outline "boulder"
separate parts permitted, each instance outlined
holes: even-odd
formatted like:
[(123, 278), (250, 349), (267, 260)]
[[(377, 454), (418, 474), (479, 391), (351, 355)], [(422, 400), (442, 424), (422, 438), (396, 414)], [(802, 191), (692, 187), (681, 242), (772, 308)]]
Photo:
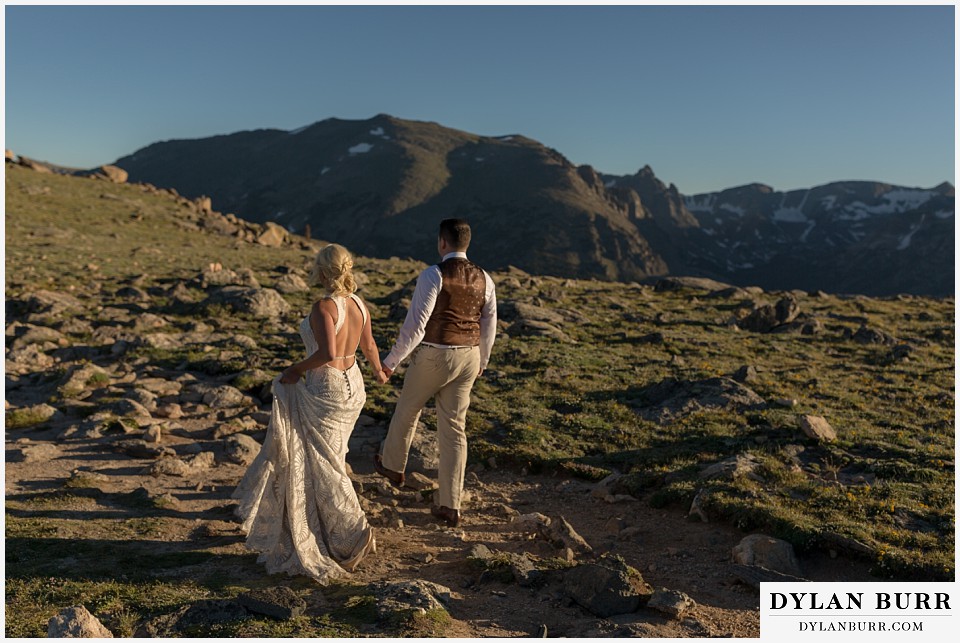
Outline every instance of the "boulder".
[(831, 442), (836, 440), (837, 436), (836, 432), (826, 419), (820, 416), (804, 415), (798, 419), (799, 426), (805, 435), (820, 442)]
[(113, 165), (103, 165), (98, 168), (98, 171), (105, 177), (112, 182), (117, 183), (126, 183), (128, 179), (128, 173), (123, 169)]
[(113, 638), (113, 634), (94, 616), (83, 605), (61, 609), (58, 614), (48, 621), (47, 638)]
[(52, 173), (49, 167), (41, 163), (28, 158), (21, 155), (19, 158), (19, 164), (22, 166), (41, 173)]
[(204, 303), (204, 307), (214, 304), (225, 304), (236, 312), (248, 314), (256, 318), (265, 319), (271, 319), (279, 317), (289, 312), (290, 306), (286, 301), (277, 291), (267, 288), (253, 288), (241, 286), (225, 286), (213, 292)]
[(287, 294), (309, 291), (309, 285), (298, 275), (290, 273), (283, 276), (276, 282), (274, 288), (281, 293)]
[(137, 638), (155, 638), (182, 637), (189, 629), (199, 627), (208, 627), (212, 625), (245, 619), (249, 616), (247, 610), (235, 600), (229, 600), (207, 599), (188, 605), (183, 606), (172, 613), (150, 619), (137, 628), (133, 636)]
[(306, 602), (295, 593), (291, 588), (283, 586), (278, 586), (252, 590), (238, 596), (238, 603), (252, 613), (261, 614), (277, 619), (284, 620), (295, 618), (303, 614), (306, 608)]
[(7, 149), (5, 149), (5, 161), (8, 162), (15, 162), (17, 157), (15, 153), (11, 150)]
[[(209, 264), (201, 273), (198, 277), (200, 287), (206, 289), (212, 286), (238, 285), (241, 281), (240, 276), (234, 271), (224, 267), (219, 262)], [(190, 292), (181, 292), (181, 297), (187, 297)], [(178, 286), (184, 286), (181, 282)]]
[(579, 564), (565, 573), (563, 579), (563, 590), (570, 598), (593, 614), (602, 618), (635, 612), (652, 594), (652, 589), (643, 579), (638, 571), (628, 566), (618, 557), (603, 556), (595, 562)]
[(742, 565), (753, 566), (758, 566), (793, 576), (802, 576), (799, 562), (791, 545), (785, 541), (762, 534), (753, 534), (742, 539), (732, 552), (734, 562)]
[(743, 476), (754, 478), (756, 477), (755, 471), (760, 465), (760, 463), (753, 454), (739, 454), (708, 466), (700, 472), (699, 477), (704, 480), (721, 479), (734, 479)]
[(288, 238), (288, 233), (286, 229), (276, 223), (270, 222), (265, 222), (263, 233), (260, 233), (256, 240), (258, 244), (270, 247), (281, 247)]
[(586, 554), (590, 553), (594, 550), (587, 542), (572, 526), (563, 516), (556, 516), (551, 519), (549, 524), (540, 526), (539, 534), (556, 547), (560, 549), (571, 548), (576, 554)]
[(562, 343), (575, 343), (574, 340), (561, 330), (550, 323), (534, 320), (519, 319), (506, 329), (507, 334), (512, 337), (523, 336), (531, 336), (546, 337)]
[(108, 372), (102, 368), (93, 364), (85, 364), (74, 367), (70, 370), (62, 381), (58, 389), (58, 393), (64, 397), (72, 397), (77, 395), (90, 388), (105, 385), (110, 382), (111, 378)]
[(862, 325), (852, 336), (853, 341), (861, 344), (870, 345), (883, 345), (892, 346), (897, 344), (897, 339), (883, 331)]
[(658, 587), (650, 597), (646, 605), (647, 608), (656, 610), (669, 615), (675, 619), (681, 619), (684, 613), (696, 607), (695, 601), (684, 593), (676, 590), (670, 590), (663, 587)]
[(232, 386), (226, 385), (221, 385), (205, 392), (202, 399), (203, 403), (214, 409), (238, 407), (248, 403), (249, 399), (238, 389)]
[(376, 599), (376, 607), (378, 618), (382, 620), (386, 620), (397, 615), (404, 615), (413, 612), (420, 615), (433, 610), (446, 611), (445, 604), (451, 600), (451, 590), (444, 586), (424, 580), (411, 580), (409, 581), (380, 581), (369, 585)]
[(251, 437), (242, 433), (238, 433), (227, 438), (225, 442), (225, 457), (232, 462), (242, 465), (248, 465), (252, 463), (259, 453), (261, 449), (261, 445)]
[(709, 409), (719, 409), (733, 411), (755, 410), (765, 406), (764, 400), (755, 391), (732, 379), (725, 376), (695, 381), (684, 381), (668, 378), (641, 390), (637, 400), (640, 404), (638, 411), (642, 418), (664, 424), (678, 417), (694, 412)]
[(768, 305), (760, 306), (746, 317), (736, 323), (738, 327), (744, 330), (762, 333), (770, 332), (776, 328), (793, 321), (799, 313), (799, 305), (794, 297), (783, 297), (774, 306)]

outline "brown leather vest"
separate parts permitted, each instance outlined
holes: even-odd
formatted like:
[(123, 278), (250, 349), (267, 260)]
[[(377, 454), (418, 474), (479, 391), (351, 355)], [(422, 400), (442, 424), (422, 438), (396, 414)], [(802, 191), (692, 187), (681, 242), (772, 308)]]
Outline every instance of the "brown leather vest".
[(485, 301), (486, 281), (484, 273), (480, 267), (466, 259), (454, 257), (438, 264), (442, 277), (442, 285), (431, 316), (426, 325), (423, 341), (434, 344), (445, 345), (478, 346), (480, 342), (480, 314)]

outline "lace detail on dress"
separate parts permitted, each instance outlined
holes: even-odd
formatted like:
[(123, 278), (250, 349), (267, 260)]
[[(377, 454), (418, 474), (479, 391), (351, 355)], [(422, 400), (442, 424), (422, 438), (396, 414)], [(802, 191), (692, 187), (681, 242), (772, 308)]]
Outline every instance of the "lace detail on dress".
[[(257, 562), (265, 562), (268, 573), (307, 574), (322, 583), (345, 574), (344, 566), (352, 570), (367, 551), (375, 549), (373, 533), (362, 510), (345, 466), (349, 437), (366, 400), (362, 374), (355, 363), (345, 371), (324, 367), (310, 370), (295, 385), (280, 384), (279, 377), (273, 381), (274, 400), (265, 444), (232, 495), (241, 502), (236, 511), (243, 521), (247, 547), (260, 553)], [(309, 355), (318, 349), (307, 317), (301, 324), (301, 336)], [(342, 299), (338, 304), (338, 333), (345, 318)]]

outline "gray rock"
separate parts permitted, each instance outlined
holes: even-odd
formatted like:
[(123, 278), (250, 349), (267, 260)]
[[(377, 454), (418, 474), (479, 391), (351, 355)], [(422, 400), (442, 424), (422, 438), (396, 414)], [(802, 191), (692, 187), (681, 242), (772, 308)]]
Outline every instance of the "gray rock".
[(182, 386), (179, 382), (162, 378), (147, 377), (136, 379), (136, 387), (144, 390), (157, 396), (164, 397), (180, 394)]
[(748, 365), (744, 365), (734, 373), (733, 378), (735, 380), (742, 383), (748, 383), (756, 381), (758, 376), (757, 370), (752, 366)]
[(117, 413), (122, 416), (131, 416), (137, 418), (147, 418), (151, 417), (150, 411), (138, 402), (131, 399), (124, 398), (118, 401), (115, 406)]
[(700, 472), (699, 477), (704, 480), (721, 479), (732, 479), (743, 476), (750, 476), (760, 465), (755, 456), (751, 454), (739, 454), (708, 466)]
[(562, 343), (575, 343), (575, 341), (560, 329), (550, 323), (533, 320), (520, 319), (507, 328), (507, 334), (513, 337), (522, 336), (533, 336), (546, 337)]
[(175, 456), (175, 452), (172, 448), (148, 444), (142, 440), (123, 440), (112, 444), (113, 450), (135, 458), (159, 458), (165, 455)]
[(863, 324), (852, 336), (853, 341), (862, 344), (871, 344), (892, 346), (897, 344), (897, 339), (885, 332), (877, 329), (869, 328)]
[(412, 471), (405, 477), (404, 486), (411, 489), (419, 491), (437, 489), (437, 483), (432, 479), (416, 471)]
[(59, 611), (57, 615), (50, 619), (48, 623), (47, 634), (48, 638), (113, 638), (113, 634), (94, 616), (83, 605), (65, 608)]
[(578, 554), (584, 554), (591, 553), (593, 549), (582, 536), (580, 536), (569, 522), (562, 516), (554, 516), (548, 524), (540, 527), (539, 532), (545, 539), (556, 547), (562, 549), (569, 548)]
[(289, 273), (280, 278), (274, 286), (277, 291), (284, 294), (288, 294), (308, 291), (310, 286), (299, 276), (295, 274)]
[(291, 307), (282, 296), (275, 290), (266, 288), (252, 288), (241, 286), (225, 286), (212, 293), (204, 303), (205, 305), (218, 304), (225, 304), (238, 313), (244, 313), (260, 319), (274, 319), (288, 313)]
[(56, 458), (60, 455), (59, 449), (55, 445), (46, 443), (39, 443), (20, 447), (20, 461), (25, 463), (38, 462), (47, 462)]
[(65, 293), (44, 290), (40, 290), (31, 294), (25, 301), (27, 311), (31, 313), (46, 313), (52, 316), (58, 316), (65, 312), (83, 310), (83, 305), (77, 298)]
[(227, 438), (225, 442), (225, 457), (232, 462), (243, 465), (248, 465), (252, 463), (259, 453), (261, 449), (261, 445), (251, 437), (242, 433), (238, 433)]
[(710, 409), (717, 409), (733, 411), (755, 410), (765, 407), (764, 400), (755, 391), (725, 376), (696, 381), (680, 381), (673, 378), (668, 378), (643, 389), (634, 403), (640, 403), (638, 410), (642, 418), (664, 424), (689, 413)]
[(223, 268), (221, 264), (217, 263), (212, 263), (205, 268), (197, 278), (202, 288), (206, 289), (212, 286), (240, 285), (241, 279), (235, 271), (227, 268)]
[(79, 366), (73, 367), (67, 374), (58, 388), (59, 394), (65, 397), (70, 397), (75, 396), (90, 388), (97, 386), (103, 386), (109, 383), (111, 379), (110, 374), (105, 370), (93, 364), (87, 364)]
[(287, 586), (277, 586), (253, 590), (238, 596), (238, 603), (251, 612), (282, 620), (299, 617), (306, 610), (306, 602)]
[(733, 561), (738, 564), (751, 566), (755, 565), (793, 576), (801, 576), (802, 573), (792, 545), (782, 540), (761, 534), (754, 534), (744, 538), (732, 551)]
[(799, 307), (794, 297), (784, 297), (774, 305), (762, 305), (736, 324), (742, 329), (754, 332), (767, 333), (782, 325), (792, 322), (799, 313)]
[(512, 531), (530, 534), (534, 534), (538, 533), (543, 529), (549, 526), (552, 521), (548, 516), (538, 513), (532, 513), (515, 516), (510, 523), (510, 527)]
[(493, 560), (495, 555), (486, 545), (480, 543), (472, 546), (468, 554), (467, 558), (486, 564)]
[(831, 442), (836, 440), (837, 436), (836, 432), (831, 425), (827, 422), (825, 418), (819, 416), (805, 415), (798, 418), (798, 424), (805, 435), (820, 442)]
[(653, 591), (644, 581), (641, 575), (618, 558), (604, 556), (594, 563), (582, 563), (566, 572), (563, 578), (563, 591), (577, 603), (595, 615), (603, 618), (636, 611)]
[(684, 613), (696, 607), (695, 601), (686, 594), (676, 590), (670, 590), (661, 586), (655, 590), (647, 602), (646, 607), (652, 609), (662, 612), (676, 619), (681, 619)]
[(205, 392), (202, 399), (203, 403), (214, 409), (238, 407), (248, 403), (249, 399), (237, 388), (227, 385), (222, 385)]
[[(20, 413), (29, 416), (35, 420), (34, 424), (38, 424), (56, 419), (60, 419), (63, 415), (58, 409), (48, 404), (44, 403), (19, 409)], [(17, 411), (17, 409), (11, 409), (11, 411)]]
[(167, 403), (169, 404), (159, 405), (154, 413), (158, 417), (172, 419), (178, 419), (184, 416), (181, 406), (175, 403)]
[(191, 605), (185, 605), (172, 613), (151, 619), (140, 626), (134, 633), (135, 638), (145, 638), (176, 637), (185, 633), (188, 629), (199, 626), (207, 626), (249, 618), (249, 614), (244, 607), (234, 600), (203, 600)]
[(156, 394), (142, 388), (134, 388), (125, 394), (124, 398), (132, 400), (138, 403), (150, 413), (156, 411), (158, 407)]
[(545, 322), (551, 324), (560, 324), (565, 321), (564, 316), (551, 310), (520, 301), (506, 299), (508, 300), (498, 301), (498, 319), (502, 319), (506, 321), (514, 321), (519, 320)]
[(20, 349), (32, 344), (42, 344), (51, 343), (58, 344), (65, 339), (62, 333), (52, 328), (45, 326), (38, 326), (30, 324), (26, 324), (22, 326), (24, 332), (17, 337), (10, 346), (11, 350), (15, 350)]
[(510, 569), (517, 583), (522, 587), (531, 587), (539, 584), (544, 580), (544, 576), (542, 572), (538, 570), (533, 562), (526, 553), (518, 555), (512, 555), (510, 558)]
[(408, 474), (414, 471), (428, 475), (437, 475), (439, 463), (439, 446), (436, 429), (427, 429), (421, 425), (414, 436), (408, 458), (406, 470)]
[(374, 583), (370, 586), (377, 600), (376, 605), (378, 617), (382, 620), (388, 619), (396, 614), (402, 614), (407, 613), (411, 610), (421, 614), (435, 610), (446, 610), (445, 604), (449, 603), (451, 596), (451, 590), (444, 586), (424, 580), (413, 580), (409, 581), (381, 581)]

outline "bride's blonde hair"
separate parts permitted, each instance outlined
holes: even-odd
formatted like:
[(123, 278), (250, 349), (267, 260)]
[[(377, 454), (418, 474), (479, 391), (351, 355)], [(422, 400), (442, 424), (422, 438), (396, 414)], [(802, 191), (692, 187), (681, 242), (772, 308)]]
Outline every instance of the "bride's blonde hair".
[(316, 256), (309, 278), (311, 283), (319, 285), (327, 289), (331, 295), (340, 296), (347, 296), (357, 291), (357, 286), (353, 274), (353, 259), (349, 251), (339, 244), (330, 244), (321, 249)]

